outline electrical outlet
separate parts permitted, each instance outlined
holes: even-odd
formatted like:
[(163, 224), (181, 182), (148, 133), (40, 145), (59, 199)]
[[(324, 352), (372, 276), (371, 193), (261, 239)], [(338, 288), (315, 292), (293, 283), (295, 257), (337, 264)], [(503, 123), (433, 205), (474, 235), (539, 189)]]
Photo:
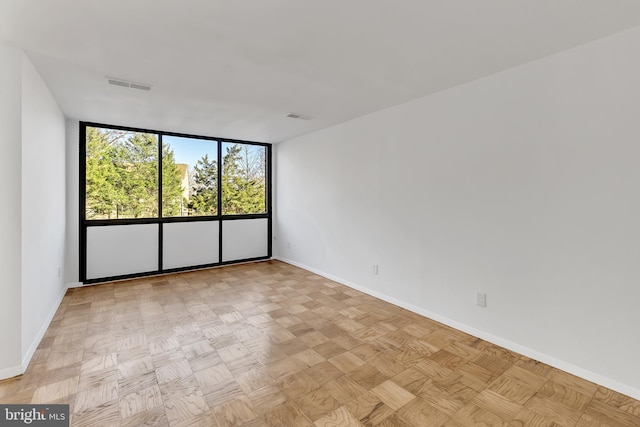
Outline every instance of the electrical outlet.
[(291, 249), (291, 242), (289, 241), (287, 241), (287, 249)]
[(487, 306), (486, 293), (478, 292), (477, 291), (476, 301), (477, 305), (481, 307), (485, 307)]
[(61, 267), (58, 267), (58, 272), (57, 272), (58, 274), (58, 278), (62, 277), (61, 276)]
[(379, 265), (375, 264), (373, 266), (372, 272), (374, 275), (378, 275), (378, 266)]

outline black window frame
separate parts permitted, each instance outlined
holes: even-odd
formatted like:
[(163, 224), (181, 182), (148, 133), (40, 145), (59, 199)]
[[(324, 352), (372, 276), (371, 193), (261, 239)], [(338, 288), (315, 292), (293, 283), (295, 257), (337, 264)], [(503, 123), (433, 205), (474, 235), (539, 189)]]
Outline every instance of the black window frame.
[[(270, 259), (272, 255), (272, 144), (260, 142), (189, 134), (113, 125), (93, 122), (79, 121), (79, 128), (79, 281), (85, 284), (90, 284), (172, 273), (239, 263)], [(110, 129), (122, 131), (156, 134), (158, 138), (158, 216), (154, 218), (102, 219), (86, 219), (86, 127)], [(163, 136), (169, 136), (212, 141), (217, 143), (217, 205), (217, 214), (202, 216), (182, 216), (162, 217), (162, 154)], [(158, 224), (158, 269), (154, 271), (115, 276), (87, 279), (87, 228), (98, 226), (138, 225), (141, 224)], [(265, 160), (266, 212), (257, 214), (222, 214), (222, 165), (223, 157), (222, 148), (224, 143), (251, 145), (264, 147), (266, 152)], [(219, 226), (218, 241), (218, 262), (177, 268), (166, 269), (162, 268), (163, 260), (163, 224), (181, 222), (202, 222), (204, 221), (218, 221)], [(267, 219), (267, 256), (227, 261), (222, 261), (223, 257), (222, 227), (225, 220)]]

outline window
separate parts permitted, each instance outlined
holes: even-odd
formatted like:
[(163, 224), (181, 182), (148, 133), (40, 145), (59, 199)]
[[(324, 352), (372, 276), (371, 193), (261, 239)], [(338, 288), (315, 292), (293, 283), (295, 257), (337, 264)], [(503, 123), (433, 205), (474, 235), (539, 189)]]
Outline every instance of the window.
[[(106, 219), (158, 218), (158, 194), (162, 194), (162, 218), (218, 215), (218, 198), (221, 193), (221, 207), (223, 215), (261, 214), (267, 213), (266, 146), (236, 142), (220, 142), (216, 140), (178, 136), (141, 132), (102, 127), (86, 126), (86, 186), (85, 219)], [(222, 146), (222, 170), (220, 174), (221, 184), (219, 188), (218, 153), (218, 144)], [(158, 187), (160, 155), (162, 167), (162, 189)], [(157, 151), (161, 138), (162, 142), (161, 152)]]
[(218, 178), (217, 163), (218, 141), (170, 136), (163, 136), (163, 217), (205, 216), (216, 215), (218, 211), (218, 188), (217, 184)]
[(258, 214), (266, 212), (266, 148), (264, 147), (233, 143), (223, 143), (222, 198), (222, 209), (224, 215), (243, 214)]
[(86, 283), (134, 277), (271, 257), (270, 166), (271, 148), (269, 144), (128, 128), (80, 122), (81, 143), (80, 192), (81, 217), (80, 238), (81, 255), (80, 280)]
[(155, 218), (158, 214), (158, 163), (157, 156), (158, 136), (153, 134), (92, 127), (86, 127), (86, 209), (85, 214), (87, 219)]

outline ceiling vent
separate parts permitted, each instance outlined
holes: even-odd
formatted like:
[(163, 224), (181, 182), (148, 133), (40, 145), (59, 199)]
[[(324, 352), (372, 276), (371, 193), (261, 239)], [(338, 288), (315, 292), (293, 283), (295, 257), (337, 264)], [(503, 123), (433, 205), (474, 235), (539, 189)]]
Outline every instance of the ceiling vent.
[(112, 85), (129, 88), (147, 91), (151, 90), (151, 86), (149, 85), (138, 83), (128, 81), (119, 79), (112, 78), (108, 78), (108, 83)]
[(310, 120), (311, 118), (312, 117), (296, 113), (288, 113), (286, 117), (294, 119), (305, 120)]

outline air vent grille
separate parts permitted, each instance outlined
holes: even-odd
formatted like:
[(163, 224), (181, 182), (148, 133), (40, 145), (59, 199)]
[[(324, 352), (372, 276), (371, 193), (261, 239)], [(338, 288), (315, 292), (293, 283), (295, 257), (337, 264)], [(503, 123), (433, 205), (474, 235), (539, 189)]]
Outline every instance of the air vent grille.
[(123, 79), (108, 78), (108, 84), (117, 86), (124, 87), (141, 90), (148, 91), (151, 89), (151, 86), (149, 85), (122, 80)]

